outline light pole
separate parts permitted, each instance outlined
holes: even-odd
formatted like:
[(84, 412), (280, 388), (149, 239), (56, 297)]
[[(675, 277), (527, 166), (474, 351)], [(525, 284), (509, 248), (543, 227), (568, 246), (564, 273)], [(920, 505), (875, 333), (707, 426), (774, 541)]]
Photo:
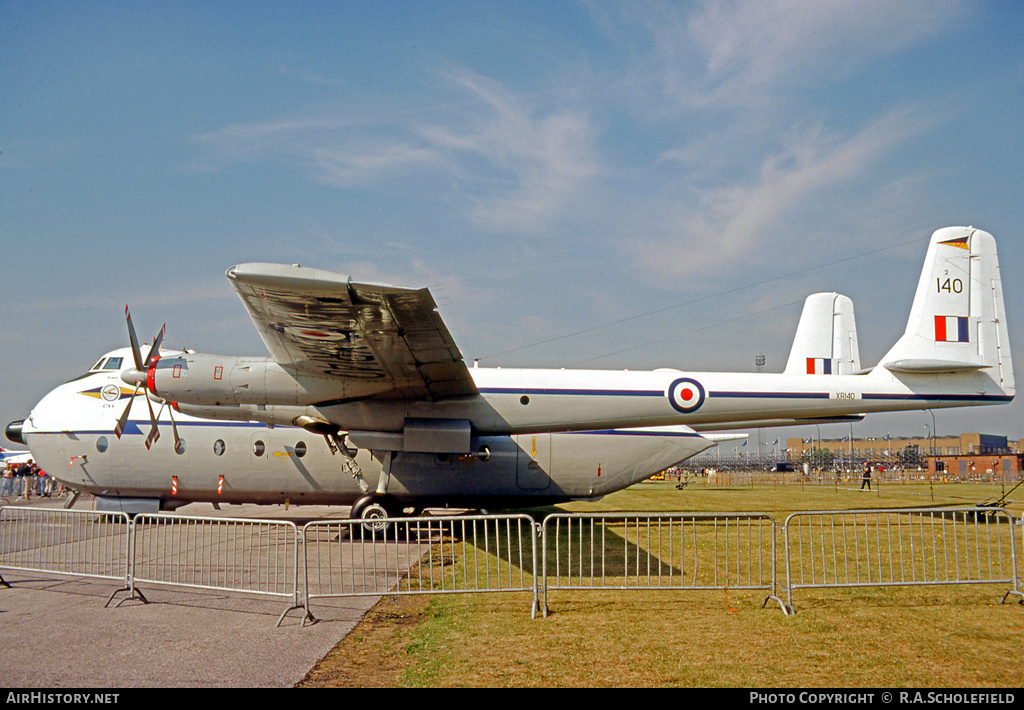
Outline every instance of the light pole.
[[(763, 429), (759, 428), (758, 431), (758, 466), (763, 465), (762, 445)], [(763, 368), (766, 361), (765, 355), (763, 353), (755, 356), (755, 363), (756, 369), (759, 374), (763, 372)]]
[[(926, 431), (926, 441), (928, 444), (928, 450), (926, 453), (926, 461), (930, 459), (931, 453), (931, 448), (932, 434), (931, 430), (929, 426), (926, 421), (925, 425)], [(929, 470), (929, 479), (932, 473)]]
[(816, 424), (818, 444), (816, 454), (814, 460), (816, 475), (818, 475), (820, 467), (820, 463), (822, 459), (821, 446), (822, 446), (821, 441), (820, 425)]
[(853, 433), (852, 422), (850, 422), (850, 444), (849, 448), (850, 458), (849, 469), (852, 476), (854, 470), (853, 449)]
[(932, 441), (930, 447), (931, 456), (935, 456), (935, 441), (937, 434), (937, 429), (934, 412), (934, 411), (930, 409), (926, 411), (928, 411), (932, 418), (932, 431), (931, 429)]

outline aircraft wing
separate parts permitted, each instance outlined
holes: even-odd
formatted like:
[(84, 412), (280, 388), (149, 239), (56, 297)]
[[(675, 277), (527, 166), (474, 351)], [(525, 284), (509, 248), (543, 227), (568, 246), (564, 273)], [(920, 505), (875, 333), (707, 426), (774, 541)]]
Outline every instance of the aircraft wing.
[(340, 274), (292, 265), (252, 263), (231, 267), (226, 274), (244, 304), (274, 360), (282, 366), (315, 377), (341, 378), (383, 384), (381, 397), (433, 400), (476, 394), (477, 389), (460, 352), (438, 312), (428, 289), (410, 289), (378, 284), (359, 284)]

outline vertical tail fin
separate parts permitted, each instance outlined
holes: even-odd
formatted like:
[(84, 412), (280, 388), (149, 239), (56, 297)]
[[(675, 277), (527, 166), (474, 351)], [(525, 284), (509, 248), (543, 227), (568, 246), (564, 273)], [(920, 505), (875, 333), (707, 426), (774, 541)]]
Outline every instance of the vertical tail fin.
[(791, 351), (784, 374), (855, 374), (861, 369), (853, 305), (849, 297), (836, 293), (817, 293), (809, 296), (806, 300)]
[(1006, 393), (1012, 395), (1015, 387), (996, 246), (992, 234), (970, 227), (951, 227), (937, 230), (932, 236), (905, 333), (879, 363), (889, 371), (901, 373), (939, 373), (985, 370)]

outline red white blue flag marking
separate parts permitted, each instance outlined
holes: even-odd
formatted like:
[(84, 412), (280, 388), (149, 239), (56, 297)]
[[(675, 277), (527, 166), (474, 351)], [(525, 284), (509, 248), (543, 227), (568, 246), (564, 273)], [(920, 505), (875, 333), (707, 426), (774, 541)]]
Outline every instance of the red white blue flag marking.
[(935, 326), (935, 342), (969, 342), (968, 323), (968, 317), (952, 316), (940, 316), (936, 315), (934, 318)]
[(832, 362), (830, 358), (806, 358), (806, 374), (819, 375), (827, 375), (832, 374)]

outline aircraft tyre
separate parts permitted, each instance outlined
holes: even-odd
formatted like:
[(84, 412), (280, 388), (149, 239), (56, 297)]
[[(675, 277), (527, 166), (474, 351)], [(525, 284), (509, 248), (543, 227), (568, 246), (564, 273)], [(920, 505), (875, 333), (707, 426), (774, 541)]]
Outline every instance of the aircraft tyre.
[(375, 494), (366, 496), (357, 501), (352, 507), (350, 514), (351, 518), (363, 521), (361, 528), (364, 535), (380, 538), (386, 537), (396, 523), (384, 520), (400, 517), (402, 513), (402, 508), (396, 499), (389, 495)]

